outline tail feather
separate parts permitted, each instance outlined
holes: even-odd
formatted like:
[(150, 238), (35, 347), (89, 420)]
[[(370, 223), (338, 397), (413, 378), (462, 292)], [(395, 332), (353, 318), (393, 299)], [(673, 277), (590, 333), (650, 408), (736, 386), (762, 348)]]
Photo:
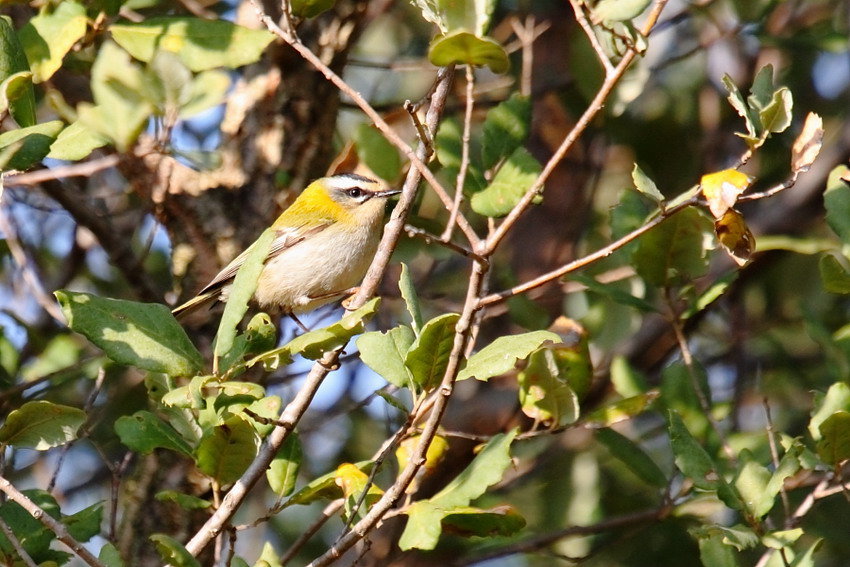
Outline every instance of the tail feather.
[(179, 318), (197, 310), (197, 309), (217, 300), (220, 295), (220, 290), (216, 290), (200, 294), (188, 301), (173, 309), (172, 313), (175, 317)]

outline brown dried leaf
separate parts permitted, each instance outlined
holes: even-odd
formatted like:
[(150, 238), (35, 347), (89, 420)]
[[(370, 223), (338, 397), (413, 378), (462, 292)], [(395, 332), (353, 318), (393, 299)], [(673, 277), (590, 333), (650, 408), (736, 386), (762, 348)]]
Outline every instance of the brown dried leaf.
[(755, 247), (755, 239), (745, 222), (743, 216), (737, 211), (730, 208), (724, 213), (722, 217), (715, 221), (715, 232), (719, 241), (724, 247), (729, 255), (739, 266), (743, 266), (750, 258)]
[(803, 128), (800, 134), (796, 139), (792, 147), (792, 168), (795, 173), (804, 172), (808, 171), (810, 167), (817, 157), (821, 149), (824, 134), (823, 127), (823, 121), (821, 117), (814, 113), (809, 113), (806, 118)]

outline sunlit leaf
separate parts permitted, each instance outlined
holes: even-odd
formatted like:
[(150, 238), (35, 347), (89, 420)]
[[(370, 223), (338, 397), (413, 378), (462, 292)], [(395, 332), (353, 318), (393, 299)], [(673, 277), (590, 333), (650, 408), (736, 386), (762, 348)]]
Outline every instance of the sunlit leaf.
[(274, 36), (265, 29), (249, 29), (225, 20), (209, 20), (185, 17), (156, 17), (147, 19), (142, 23), (124, 23), (111, 25), (109, 29), (114, 40), (138, 60), (148, 62), (152, 60), (157, 49), (163, 49), (177, 53), (190, 70), (197, 72), (218, 67), (237, 68), (257, 61)]
[(421, 332), (409, 349), (405, 358), (405, 366), (410, 370), (414, 382), (421, 391), (428, 391), (438, 385), (443, 378), (448, 365), (449, 357), (453, 348), (455, 336), (455, 326), (460, 316), (454, 313), (448, 313), (439, 316), (425, 323)]
[(828, 464), (834, 466), (850, 458), (850, 412), (844, 411), (837, 411), (824, 420), (818, 427), (822, 437), (818, 440), (817, 447), (818, 455)]
[(492, 181), (486, 188), (473, 194), (471, 201), (472, 209), (479, 214), (492, 217), (500, 217), (506, 215), (519, 201), (522, 196), (529, 190), (540, 174), (541, 167), (538, 161), (523, 147), (518, 147), (499, 169)]
[[(319, 500), (333, 500), (342, 497), (342, 488), (336, 482), (337, 474), (336, 469), (312, 480), (309, 484), (298, 491), (289, 498), (284, 504), (284, 506), (297, 505), (306, 505)], [(352, 464), (358, 469), (363, 472), (368, 474), (374, 466), (374, 461), (364, 461)]]
[(294, 489), (302, 459), (302, 450), (300, 441), (295, 431), (291, 431), (271, 462), (266, 474), (271, 490), (279, 496), (289, 496)]
[(826, 220), (831, 229), (836, 233), (844, 244), (850, 244), (850, 206), (850, 181), (846, 180), (850, 177), (850, 169), (845, 165), (839, 165), (832, 170), (828, 176), (824, 198), (824, 206), (826, 210)]
[(56, 120), (9, 131), (0, 134), (0, 152), (6, 159), (5, 163), (0, 163), (0, 168), (7, 169), (26, 170), (42, 161), (49, 152), (52, 144), (64, 127), (61, 121)]
[(0, 19), (0, 81), (5, 83), (3, 93), (6, 97), (9, 105), (10, 113), (19, 126), (24, 127), (34, 126), (36, 122), (34, 90), (30, 81), (22, 86), (22, 90), (13, 89), (15, 96), (10, 96), (9, 90), (13, 87), (5, 81), (16, 75), (20, 77), (19, 73), (30, 73), (31, 71), (24, 49), (9, 16), (3, 15)]
[(154, 543), (158, 552), (164, 563), (173, 567), (200, 567), (201, 565), (186, 549), (182, 544), (175, 539), (165, 534), (155, 534), (149, 537)]
[(631, 20), (639, 16), (646, 8), (650, 3), (651, 0), (600, 0), (597, 4), (592, 7), (591, 13), (595, 22), (614, 22)]
[[(444, 457), (449, 448), (449, 444), (445, 437), (436, 434), (432, 439), (427, 449), (423, 469), (427, 472), (434, 470)], [(401, 470), (408, 465), (421, 439), (421, 435), (414, 435), (404, 439), (399, 445), (395, 452), (395, 457)]]
[(636, 189), (641, 193), (647, 196), (658, 203), (663, 203), (665, 198), (653, 180), (635, 163), (632, 172), (632, 179)]
[(792, 171), (797, 172), (806, 172), (814, 162), (819, 154), (822, 147), (824, 131), (823, 128), (823, 119), (818, 115), (811, 112), (807, 114), (802, 130), (792, 145), (791, 163)]
[(809, 433), (814, 441), (819, 441), (822, 437), (820, 426), (831, 416), (838, 411), (850, 412), (850, 387), (844, 382), (836, 382), (830, 386), (828, 390), (825, 394), (816, 392), (814, 398), (814, 407), (808, 427)]
[(542, 347), (531, 354), (526, 365), (517, 375), (520, 405), (523, 413), (536, 421), (554, 426), (562, 426), (575, 422), (579, 416), (579, 398), (571, 383), (571, 377), (579, 374), (577, 383), (589, 383), (592, 370), (590, 365), (589, 354), (585, 349), (575, 349), (564, 346)]
[(238, 416), (234, 416), (221, 425), (217, 426), (203, 438), (196, 451), (196, 457), (198, 468), (207, 475), (214, 479), (221, 485), (228, 485), (238, 480), (256, 456), (259, 444), (258, 436), (251, 424)]
[(402, 297), (404, 299), (407, 310), (411, 318), (411, 325), (412, 329), (417, 336), (420, 333), (423, 325), (420, 302), (410, 269), (405, 263), (401, 263), (401, 269), (399, 281), (399, 290)]
[(738, 88), (734, 83), (731, 77), (728, 74), (723, 76), (722, 81), (728, 93), (728, 100), (732, 106), (744, 120), (747, 130), (748, 135), (750, 139), (757, 139), (757, 133), (755, 120), (755, 116)]
[(506, 73), (510, 67), (510, 62), (504, 48), (496, 41), (487, 37), (478, 37), (468, 31), (459, 30), (435, 37), (429, 49), (428, 58), (433, 65), (441, 67), (453, 64), (466, 64), (476, 66), (487, 66), (496, 74)]
[(134, 451), (147, 454), (158, 448), (163, 448), (182, 453), (188, 456), (192, 456), (192, 449), (186, 441), (172, 427), (150, 412), (141, 409), (131, 416), (122, 416), (116, 420), (114, 428), (122, 443)]
[(704, 175), (702, 175), (700, 183), (700, 189), (708, 204), (710, 210), (715, 219), (720, 219), (728, 210), (734, 206), (738, 198), (752, 183), (752, 178), (734, 169), (729, 169)]
[(50, 146), (50, 151), (47, 155), (48, 158), (71, 161), (78, 161), (90, 155), (93, 150), (107, 144), (109, 140), (104, 136), (93, 131), (79, 121), (75, 121), (67, 127), (62, 130)]
[(47, 401), (32, 401), (25, 404), (9, 413), (0, 429), (0, 445), (34, 449), (41, 451), (68, 443), (77, 438), (77, 431), (87, 418), (86, 413), (80, 409)]
[(354, 464), (344, 463), (337, 468), (335, 482), (342, 490), (345, 501), (345, 517), (350, 519), (355, 511), (355, 506), (365, 491), (366, 495), (356, 513), (356, 518), (362, 518), (373, 504), (379, 500), (384, 491), (369, 481), (369, 476)]
[(60, 290), (55, 293), (70, 328), (83, 335), (100, 348), (113, 360), (119, 363), (154, 372), (162, 372), (172, 376), (189, 376), (199, 372), (203, 365), (203, 359), (186, 334), (165, 305), (142, 303), (99, 297), (90, 294)]
[(748, 512), (755, 518), (761, 518), (770, 511), (774, 503), (776, 494), (770, 493), (767, 488), (772, 476), (770, 471), (756, 460), (753, 454), (748, 450), (743, 450), (739, 456), (738, 472), (734, 484)]
[(362, 362), (390, 383), (398, 387), (407, 388), (411, 386), (411, 375), (405, 363), (406, 356), (415, 339), (414, 331), (409, 327), (402, 325), (383, 333), (379, 331), (368, 332), (360, 336), (356, 342)]
[(617, 423), (631, 419), (636, 416), (641, 414), (649, 409), (653, 401), (658, 398), (660, 394), (657, 390), (652, 390), (634, 396), (606, 404), (583, 417), (582, 422), (589, 428), (598, 428), (609, 427)]
[(484, 381), (507, 372), (514, 370), (518, 361), (526, 359), (529, 355), (547, 342), (560, 343), (561, 337), (550, 331), (541, 330), (521, 334), (498, 337), (491, 343), (470, 357), (466, 365), (460, 372), (457, 381), (473, 378)]
[(21, 29), (19, 35), (32, 70), (34, 83), (40, 83), (50, 78), (61, 66), (64, 57), (79, 40), (85, 35), (87, 27), (86, 7), (76, 2), (66, 0), (55, 5), (54, 9), (43, 10), (37, 15), (29, 20)]
[(511, 156), (516, 149), (521, 146), (528, 136), (531, 125), (531, 101), (529, 97), (514, 93), (512, 96), (488, 111), (483, 125), (482, 138), (482, 167), (489, 170), (500, 161)]
[(764, 109), (759, 112), (759, 118), (763, 128), (768, 132), (777, 133), (781, 133), (789, 127), (792, 119), (793, 99), (791, 92), (787, 87), (783, 87), (775, 92), (770, 103)]

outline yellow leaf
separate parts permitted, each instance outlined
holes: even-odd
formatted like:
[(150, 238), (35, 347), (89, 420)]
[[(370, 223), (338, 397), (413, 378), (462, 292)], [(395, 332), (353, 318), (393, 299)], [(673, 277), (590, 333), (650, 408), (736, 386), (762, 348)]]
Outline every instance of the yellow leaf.
[(708, 203), (709, 208), (715, 219), (721, 219), (728, 210), (732, 208), (740, 195), (749, 187), (754, 179), (734, 169), (728, 169), (702, 176), (700, 184), (702, 192)]
[(730, 256), (739, 266), (743, 266), (750, 258), (755, 247), (755, 239), (746, 224), (740, 212), (730, 208), (724, 213), (722, 217), (715, 221), (715, 232), (719, 241), (724, 247)]

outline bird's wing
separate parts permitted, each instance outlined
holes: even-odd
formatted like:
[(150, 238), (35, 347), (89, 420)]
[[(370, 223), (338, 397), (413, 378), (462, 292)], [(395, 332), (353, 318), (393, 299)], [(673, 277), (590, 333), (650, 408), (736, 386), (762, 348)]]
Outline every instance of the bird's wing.
[[(275, 237), (271, 244), (266, 262), (277, 256), (313, 235), (327, 228), (331, 223), (322, 223), (308, 228), (302, 226), (288, 227), (277, 230)], [(252, 245), (235, 258), (210, 281), (197, 295), (204, 295), (218, 291), (232, 282), (254, 245)]]

